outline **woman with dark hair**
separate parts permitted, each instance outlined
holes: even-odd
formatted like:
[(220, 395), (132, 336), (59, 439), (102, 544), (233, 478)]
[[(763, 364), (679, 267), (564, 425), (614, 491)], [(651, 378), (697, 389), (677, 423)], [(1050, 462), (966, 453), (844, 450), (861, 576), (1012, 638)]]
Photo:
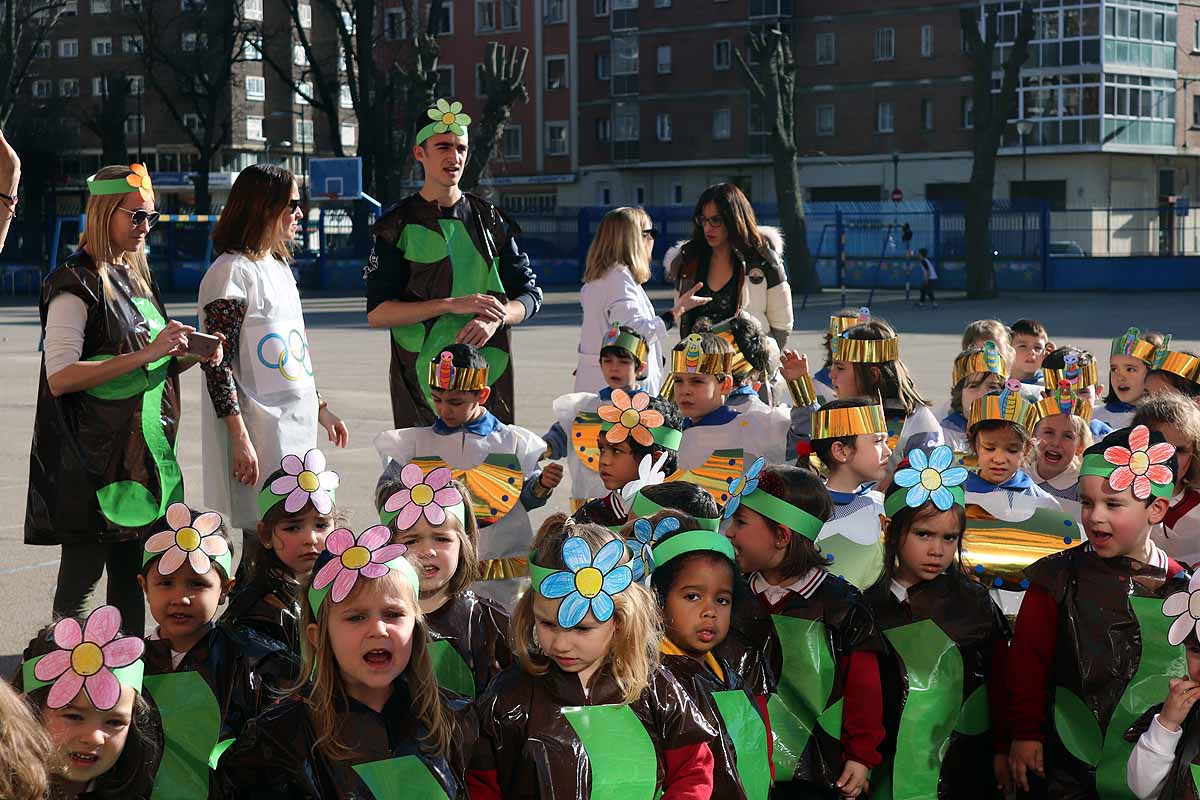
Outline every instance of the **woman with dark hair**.
[(278, 166), (258, 164), (240, 172), (212, 236), (218, 257), (206, 272), (199, 289), (199, 319), (203, 332), (225, 335), (225, 357), (220, 364), (206, 367), (207, 390), (204, 394), (202, 425), (206, 505), (229, 513), (231, 526), (243, 529), (243, 551), (239, 574), (250, 567), (257, 549), (258, 482), (279, 466), (285, 453), (305, 453), (315, 446), (318, 424), (326, 430), (330, 441), (343, 448), (348, 444), (348, 429), (319, 397), (297, 286), (289, 264), (290, 249), (302, 211), (295, 176)]
[(782, 349), (786, 345), (793, 321), (791, 294), (782, 257), (784, 240), (776, 228), (758, 225), (751, 203), (735, 184), (723, 183), (711, 186), (702, 193), (696, 205), (692, 235), (673, 258), (669, 252), (666, 261), (669, 274), (675, 279), (677, 299), (697, 284), (702, 284), (711, 301), (702, 308), (685, 311), (680, 317), (680, 336), (687, 337), (699, 316), (706, 316), (718, 324), (732, 317), (741, 309), (751, 313)]

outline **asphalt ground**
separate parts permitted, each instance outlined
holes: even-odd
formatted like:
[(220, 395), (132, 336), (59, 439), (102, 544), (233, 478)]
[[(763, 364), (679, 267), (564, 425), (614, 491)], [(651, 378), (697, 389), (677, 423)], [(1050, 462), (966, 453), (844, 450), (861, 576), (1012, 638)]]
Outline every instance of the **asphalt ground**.
[[(948, 396), (952, 360), (959, 351), (961, 331), (971, 320), (992, 317), (1010, 322), (1024, 316), (1043, 320), (1057, 345), (1072, 344), (1092, 350), (1105, 364), (1110, 340), (1132, 325), (1173, 332), (1177, 349), (1200, 348), (1199, 293), (1008, 294), (995, 301), (968, 301), (950, 294), (937, 309), (912, 307), (900, 292), (876, 292), (870, 306), (874, 315), (888, 320), (901, 332), (901, 354), (925, 396), (936, 404)], [(0, 298), (0, 410), (8, 421), (0, 446), (0, 630), (0, 674), (10, 672), (29, 638), (49, 620), (59, 557), (58, 548), (23, 545), (23, 525), (31, 441), (41, 357), (38, 348), (40, 329), (36, 305)], [(324, 446), (331, 467), (340, 473), (339, 506), (351, 512), (351, 528), (363, 527), (372, 521), (371, 494), (379, 472), (379, 460), (370, 444), (374, 436), (391, 425), (387, 370), (389, 354), (387, 334), (366, 328), (364, 302), (361, 297), (315, 296), (304, 299), (305, 317), (321, 395), (348, 424), (351, 434), (349, 448), (335, 452)], [(540, 434), (552, 424), (551, 406), (555, 397), (571, 390), (581, 312), (577, 292), (550, 292), (539, 316), (513, 331), (518, 423)], [(182, 378), (183, 412), (178, 454), (192, 506), (202, 507), (199, 405), (202, 371), (193, 368)], [(840, 293), (828, 292), (797, 302), (792, 346), (808, 353), (815, 370), (823, 360), (820, 342), (831, 312), (843, 305)], [(167, 303), (170, 316), (195, 324), (195, 304), (190, 297)], [(535, 526), (548, 512), (565, 509), (569, 475), (554, 500), (533, 516)], [(846, 303), (854, 308), (868, 302), (867, 291), (848, 293)], [(669, 294), (658, 289), (651, 294), (660, 309), (669, 306)]]

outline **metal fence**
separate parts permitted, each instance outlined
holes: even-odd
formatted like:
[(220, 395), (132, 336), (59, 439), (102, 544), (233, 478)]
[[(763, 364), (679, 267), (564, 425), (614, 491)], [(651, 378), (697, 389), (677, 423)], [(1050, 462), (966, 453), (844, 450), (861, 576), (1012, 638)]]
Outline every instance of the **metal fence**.
[(1200, 254), (1200, 221), (1190, 208), (1190, 204), (1178, 203), (1158, 208), (1116, 208), (1072, 209), (1049, 212), (1050, 235), (1049, 244), (1051, 256), (1172, 256)]

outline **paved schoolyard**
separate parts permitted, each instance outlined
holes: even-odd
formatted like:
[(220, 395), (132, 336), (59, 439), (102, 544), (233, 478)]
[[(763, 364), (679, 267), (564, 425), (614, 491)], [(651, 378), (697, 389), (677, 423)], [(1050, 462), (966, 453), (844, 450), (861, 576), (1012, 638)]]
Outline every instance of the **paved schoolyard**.
[[(894, 324), (902, 334), (902, 354), (926, 397), (936, 403), (945, 398), (962, 327), (971, 320), (988, 316), (1010, 321), (1026, 315), (1045, 321), (1056, 343), (1082, 345), (1105, 358), (1108, 340), (1132, 324), (1174, 332), (1179, 349), (1200, 348), (1200, 325), (1196, 313), (1200, 293), (1140, 294), (1013, 294), (987, 303), (948, 298), (938, 310), (907, 307), (899, 293), (877, 293), (871, 309)], [(37, 350), (40, 332), (35, 305), (0, 305), (0, 356), (3, 360), (0, 406), (7, 423), (0, 449), (0, 576), (4, 583), (0, 605), (0, 671), (9, 672), (31, 634), (48, 621), (58, 559), (57, 548), (26, 547), (21, 540), (40, 355)], [(314, 297), (305, 301), (305, 313), (321, 393), (350, 426), (351, 446), (343, 452), (327, 451), (331, 467), (341, 474), (340, 506), (352, 510), (351, 528), (371, 522), (370, 495), (380, 468), (370, 440), (391, 423), (387, 376), (388, 344), (386, 333), (366, 329), (363, 299), (355, 297)], [(519, 423), (541, 434), (550, 424), (552, 399), (571, 389), (580, 313), (577, 292), (550, 293), (538, 318), (516, 329), (514, 339)], [(183, 421), (178, 451), (187, 486), (200, 486), (199, 392), (201, 371), (195, 368), (183, 377)], [(818, 336), (841, 301), (837, 292), (827, 292), (810, 300), (803, 309), (798, 299), (792, 345), (809, 353), (815, 370), (822, 361)], [(186, 322), (194, 322), (195, 308), (189, 297), (168, 305), (171, 313)], [(855, 308), (866, 301), (866, 292), (853, 292), (847, 300)], [(666, 292), (653, 292), (657, 305), (666, 307)], [(187, 497), (195, 507), (204, 505), (198, 491)], [(564, 504), (551, 502), (550, 509), (559, 510)]]

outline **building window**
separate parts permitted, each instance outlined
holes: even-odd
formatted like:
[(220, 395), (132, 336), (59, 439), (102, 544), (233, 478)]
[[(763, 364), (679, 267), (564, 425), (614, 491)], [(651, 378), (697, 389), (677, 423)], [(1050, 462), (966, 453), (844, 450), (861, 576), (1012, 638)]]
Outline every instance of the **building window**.
[(1200, 17), (1194, 21), (1194, 31), (1192, 48), (1192, 52), (1200, 52)]
[(59, 81), (59, 95), (64, 98), (79, 97), (79, 83), (78, 79), (72, 78), (64, 78)]
[(50, 97), (52, 84), (50, 80), (46, 79), (39, 79), (33, 81), (31, 85), (31, 92), (33, 97), (37, 99), (45, 99)]
[(679, 205), (683, 204), (683, 193), (684, 189), (683, 184), (677, 183), (672, 185), (672, 204)]
[(299, 105), (309, 105), (309, 98), (313, 98), (313, 83), (307, 82), (301, 82), (296, 85), (295, 98), (295, 103)]
[(877, 103), (876, 132), (883, 133), (889, 133), (894, 132), (894, 124), (895, 104), (889, 101)]
[(961, 100), (961, 127), (965, 129), (971, 129), (974, 127), (973, 112), (974, 99), (971, 97), (963, 97)]
[(816, 54), (816, 63), (820, 65), (836, 64), (837, 53), (836, 42), (836, 33), (832, 32), (825, 32), (817, 35), (815, 48)]
[(595, 53), (595, 77), (599, 80), (608, 80), (611, 76), (611, 58), (610, 53)]
[(455, 72), (454, 65), (438, 66), (437, 71), (437, 77), (438, 77), (436, 90), (438, 97), (453, 97), (455, 94)]
[(835, 126), (835, 109), (833, 105), (822, 105), (816, 107), (816, 133), (820, 136), (829, 136), (834, 134)]
[(307, 55), (304, 46), (301, 44), (293, 44), (293, 64), (297, 66), (306, 66), (308, 62)]
[(670, 113), (658, 113), (656, 116), (656, 137), (659, 142), (670, 142), (672, 139), (672, 126)]
[(714, 110), (712, 121), (712, 136), (715, 141), (720, 141), (729, 140), (732, 135), (732, 116), (731, 109), (727, 108)]
[(1193, 96), (1192, 117), (1191, 127), (1194, 129), (1200, 128), (1200, 95)]
[(145, 93), (145, 81), (143, 76), (139, 75), (131, 75), (127, 78), (129, 94), (136, 97)]
[(717, 70), (730, 70), (732, 63), (732, 45), (730, 40), (720, 40), (713, 43), (713, 67)]
[(658, 74), (670, 74), (672, 71), (672, 49), (671, 45), (661, 45), (656, 48), (656, 70)]
[(344, 124), (340, 126), (340, 135), (342, 146), (356, 146), (357, 133), (356, 126), (351, 124)]
[(875, 31), (874, 50), (874, 60), (879, 61), (890, 61), (895, 59), (895, 30), (892, 28), (882, 28)]
[(307, 145), (311, 145), (313, 141), (314, 121), (309, 119), (301, 120), (297, 119), (293, 121), (294, 123), (294, 138), (297, 144)]
[(127, 55), (140, 54), (143, 49), (143, 37), (140, 35), (124, 35), (122, 38), (122, 52)]
[(550, 24), (557, 23), (564, 23), (567, 21), (566, 0), (546, 0), (545, 22)]
[(499, 30), (515, 30), (520, 28), (520, 0), (476, 0), (475, 9), (475, 16), (476, 32), (489, 32)]
[(78, 12), (78, 5), (77, 0), (67, 0), (63, 4), (61, 16), (68, 17), (76, 16)]
[(194, 113), (184, 113), (182, 116), (184, 128), (194, 133), (200, 133), (202, 130), (201, 119), (199, 115)]
[(93, 56), (111, 56), (113, 51), (112, 48), (112, 37), (96, 37), (91, 40), (91, 51)]
[(654, 0), (654, 8), (670, 8), (672, 5), (672, 0)]
[(91, 0), (90, 9), (92, 15), (100, 15), (109, 14), (111, 10), (111, 4), (110, 0)]
[(608, 15), (610, 9), (609, 0), (594, 0), (593, 5), (593, 14), (598, 17)]
[(264, 118), (260, 116), (246, 116), (246, 139), (252, 141), (267, 141), (263, 129), (263, 124)]
[(567, 56), (547, 56), (545, 65), (546, 71), (546, 91), (554, 91), (564, 89), (568, 87), (567, 76)]
[(106, 95), (108, 90), (107, 79), (106, 77), (92, 77), (92, 95), (96, 97), (102, 97)]
[(341, 108), (348, 109), (353, 109), (353, 98), (350, 86), (344, 84), (339, 87), (339, 104)]
[(310, 5), (304, 4), (299, 4), (297, 9), (301, 27), (306, 28), (310, 28), (312, 23), (312, 10)]
[(934, 101), (928, 97), (921, 100), (921, 127), (923, 131), (932, 131), (934, 128)]
[(634, 198), (634, 204), (638, 206), (645, 205), (646, 191), (644, 186), (639, 185), (635, 187)]
[(551, 122), (546, 124), (546, 142), (545, 149), (546, 155), (555, 156), (564, 156), (568, 154), (568, 125), (564, 122)]
[(396, 41), (405, 39), (407, 35), (407, 13), (405, 9), (401, 8), (389, 8), (384, 11), (383, 26), (383, 31), (385, 40), (392, 41)]
[(126, 134), (133, 135), (145, 133), (145, 119), (144, 115), (132, 114), (125, 118), (124, 129)]
[(501, 137), (499, 150), (501, 159), (515, 161), (522, 159), (522, 133), (521, 126), (517, 125), (507, 124), (503, 130)]
[(612, 138), (612, 122), (610, 118), (604, 117), (596, 120), (595, 130), (597, 143), (604, 144), (611, 142)]
[(933, 56), (933, 29), (932, 25), (923, 25), (920, 30), (920, 53), (922, 57), (929, 58)]
[(263, 0), (244, 0), (243, 5), (243, 13), (246, 20), (255, 20), (259, 21), (263, 20)]
[(597, 200), (599, 205), (606, 206), (611, 205), (611, 187), (605, 182), (597, 184)]
[(243, 59), (246, 61), (262, 61), (262, 36), (253, 36), (247, 37), (243, 43)]
[(265, 78), (261, 76), (246, 76), (245, 81), (245, 85), (246, 99), (260, 101), (265, 100)]
[(432, 3), (426, 3), (426, 10), (429, 30), (434, 35), (452, 35), (454, 31), (453, 16), (453, 2), (443, 2), (440, 6), (441, 12), (431, 19), (428, 15), (431, 13)]
[(34, 58), (39, 59), (47, 59), (51, 57), (51, 44), (49, 40), (44, 40), (37, 43), (34, 49)]

